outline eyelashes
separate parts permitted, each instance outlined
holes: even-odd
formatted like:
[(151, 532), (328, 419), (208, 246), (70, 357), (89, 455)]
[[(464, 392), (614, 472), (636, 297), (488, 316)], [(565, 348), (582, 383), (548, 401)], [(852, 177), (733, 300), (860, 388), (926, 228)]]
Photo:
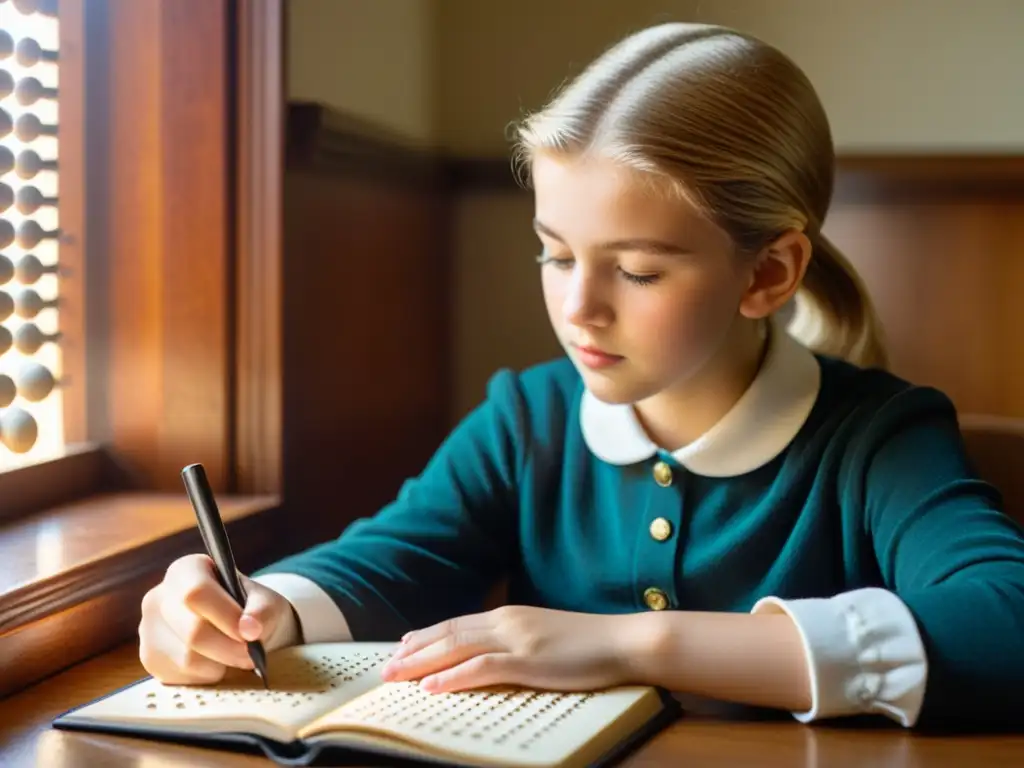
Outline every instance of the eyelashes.
[[(621, 267), (617, 267), (618, 274), (630, 283), (640, 286), (647, 286), (657, 282), (660, 278), (660, 275), (654, 274), (645, 274), (641, 275), (625, 271)], [(570, 270), (576, 261), (571, 258), (557, 258), (549, 256), (545, 254), (541, 254), (535, 257), (537, 262), (540, 266), (550, 265), (557, 269), (565, 271)]]
[(658, 281), (660, 275), (639, 275), (617, 268), (621, 276), (631, 283), (642, 286), (650, 285)]

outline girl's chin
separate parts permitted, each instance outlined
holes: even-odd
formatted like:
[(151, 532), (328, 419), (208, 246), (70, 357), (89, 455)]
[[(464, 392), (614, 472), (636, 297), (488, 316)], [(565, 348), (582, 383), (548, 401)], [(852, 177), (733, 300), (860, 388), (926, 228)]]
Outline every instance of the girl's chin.
[(595, 372), (584, 369), (580, 372), (587, 390), (597, 399), (609, 405), (619, 405), (632, 404), (645, 399), (653, 394), (649, 387), (632, 380), (627, 376), (615, 376), (600, 372)]

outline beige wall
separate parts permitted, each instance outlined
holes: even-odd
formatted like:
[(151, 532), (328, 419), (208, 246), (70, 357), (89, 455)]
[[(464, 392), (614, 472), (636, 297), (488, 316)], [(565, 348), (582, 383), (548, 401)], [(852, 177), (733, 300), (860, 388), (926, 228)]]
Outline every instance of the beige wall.
[(505, 151), (505, 126), (518, 116), (521, 107), (538, 107), (550, 91), (608, 45), (632, 29), (667, 20), (700, 21), (730, 25), (761, 36), (791, 55), (815, 83), (830, 115), (839, 149), (901, 150), (952, 149), (986, 150), (1024, 147), (1024, 98), (1020, 97), (1020, 73), (1024, 71), (1024, 2), (1009, 0), (635, 0), (523, 0), (502, 4), (472, 0), (438, 0), (438, 133), (446, 147), (462, 154), (478, 155)]
[(415, 143), (431, 142), (435, 134), (435, 63), (433, 26), (436, 20), (433, 0), (287, 0), (288, 50), (288, 91), (291, 99), (319, 101), (382, 125)]
[(663, 20), (692, 20), (729, 24), (759, 35), (786, 51), (810, 74), (831, 116), (837, 144), (841, 149), (1001, 149), (1024, 146), (1024, 99), (1014, 98), (1024, 66), (1024, 46), (1018, 42), (1024, 26), (1024, 2), (1014, 0), (630, 0), (519, 0), (514, 4), (472, 0), (288, 0), (289, 88), (292, 98), (318, 100), (365, 117), (419, 140), (439, 139), (450, 151), (472, 155), (506, 151), (505, 127), (522, 109), (537, 107), (552, 89), (627, 31)]

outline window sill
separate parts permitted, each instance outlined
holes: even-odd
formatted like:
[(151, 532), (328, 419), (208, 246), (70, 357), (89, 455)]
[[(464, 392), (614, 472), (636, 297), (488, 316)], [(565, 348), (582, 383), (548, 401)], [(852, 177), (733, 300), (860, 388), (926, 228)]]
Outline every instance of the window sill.
[[(187, 553), (203, 551), (193, 511), (185, 495), (128, 491), (94, 495), (0, 524), (0, 660), (0, 698), (70, 665), (129, 639), (137, 630), (142, 595), (160, 580), (169, 562)], [(280, 537), (280, 500), (273, 496), (223, 497), (218, 499), (239, 568), (246, 572), (285, 553), (276, 550)]]
[(89, 443), (82, 443), (67, 447), (62, 455), (35, 463), (0, 471), (0, 526), (4, 522), (101, 492), (127, 486), (125, 474), (102, 446)]

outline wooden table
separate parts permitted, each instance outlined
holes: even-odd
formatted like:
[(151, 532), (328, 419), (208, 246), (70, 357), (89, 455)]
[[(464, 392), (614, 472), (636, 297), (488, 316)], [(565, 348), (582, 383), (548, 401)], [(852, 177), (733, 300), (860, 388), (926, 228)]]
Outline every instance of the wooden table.
[[(802, 725), (794, 721), (770, 722), (738, 722), (686, 717), (654, 738), (624, 763), (627, 768), (714, 766), (780, 766), (806, 768), (838, 768), (872, 766), (924, 768), (978, 766), (1024, 766), (1024, 735), (933, 737), (911, 735), (899, 729), (867, 729)], [(48, 724), (55, 715), (144, 675), (133, 643), (90, 660), (0, 702), (0, 765), (4, 768), (169, 768), (173, 766), (267, 767), (273, 763), (258, 757), (154, 743), (138, 739), (53, 730)]]

